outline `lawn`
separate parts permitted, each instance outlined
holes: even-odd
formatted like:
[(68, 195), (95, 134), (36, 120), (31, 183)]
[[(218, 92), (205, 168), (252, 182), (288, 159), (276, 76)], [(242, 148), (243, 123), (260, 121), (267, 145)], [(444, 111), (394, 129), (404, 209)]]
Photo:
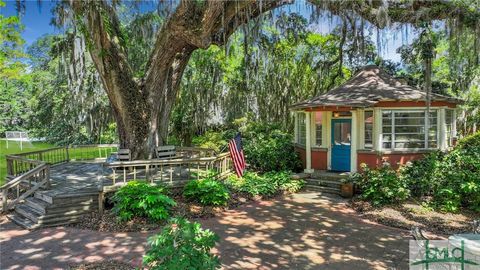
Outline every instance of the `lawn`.
[(17, 153), (34, 151), (49, 148), (54, 147), (54, 145), (48, 143), (42, 142), (23, 142), (23, 150), (20, 149), (20, 144), (16, 142), (9, 141), (7, 150), (6, 140), (2, 139), (0, 141), (0, 185), (4, 183), (6, 174), (6, 161), (5, 156), (9, 154), (13, 154)]
[[(50, 148), (55, 147), (55, 145), (43, 142), (24, 142), (23, 148), (21, 151), (19, 143), (15, 142), (9, 141), (9, 148), (6, 147), (6, 142), (3, 138), (0, 141), (0, 186), (5, 182), (6, 170), (6, 160), (5, 156), (9, 154), (14, 154), (18, 153), (35, 151)], [(73, 148), (69, 149), (69, 156), (71, 160), (87, 160), (97, 158), (104, 158), (108, 157), (111, 153), (116, 151), (117, 147), (116, 146), (102, 147), (101, 148), (92, 146), (93, 147), (89, 147)], [(52, 160), (60, 160), (65, 156), (61, 156), (60, 153), (51, 153), (44, 156), (45, 162), (53, 163)]]

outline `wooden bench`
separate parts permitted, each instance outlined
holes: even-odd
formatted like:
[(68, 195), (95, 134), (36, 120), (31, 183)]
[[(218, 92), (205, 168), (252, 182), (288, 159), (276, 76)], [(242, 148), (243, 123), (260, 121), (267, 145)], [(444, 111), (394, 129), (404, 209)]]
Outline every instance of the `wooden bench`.
[(120, 161), (130, 161), (131, 159), (131, 151), (128, 149), (119, 149), (117, 153), (117, 160)]
[(170, 159), (176, 157), (176, 147), (173, 145), (167, 145), (165, 146), (161, 146), (157, 147), (156, 152), (157, 159)]

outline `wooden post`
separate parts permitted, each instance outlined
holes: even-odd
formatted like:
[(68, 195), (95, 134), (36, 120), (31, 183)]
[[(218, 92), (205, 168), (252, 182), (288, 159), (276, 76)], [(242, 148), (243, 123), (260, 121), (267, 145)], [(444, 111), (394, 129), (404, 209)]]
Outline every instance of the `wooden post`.
[(306, 143), (305, 147), (306, 155), (306, 167), (304, 170), (305, 173), (313, 173), (313, 170), (311, 166), (311, 135), (312, 131), (311, 122), (311, 113), (309, 112), (305, 112), (306, 130)]
[(70, 160), (69, 153), (69, 149), (68, 144), (65, 148), (66, 158), (66, 162), (69, 162)]
[(149, 179), (149, 165), (146, 165), (145, 175), (147, 182)]
[(7, 212), (7, 189), (3, 189), (2, 194), (2, 210), (3, 212)]
[(50, 168), (48, 164), (47, 167), (45, 169), (45, 177), (47, 185), (47, 188), (51, 189), (49, 188), (51, 188), (50, 175)]
[(99, 214), (102, 215), (103, 215), (104, 211), (104, 194), (103, 190), (99, 192), (98, 200)]

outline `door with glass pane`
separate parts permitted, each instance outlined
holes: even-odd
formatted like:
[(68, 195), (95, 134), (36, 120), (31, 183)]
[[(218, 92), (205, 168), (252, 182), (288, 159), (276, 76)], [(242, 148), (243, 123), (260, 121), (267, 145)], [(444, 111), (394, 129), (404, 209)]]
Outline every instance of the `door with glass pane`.
[(334, 171), (350, 171), (351, 157), (351, 119), (332, 119), (332, 142), (331, 165), (331, 169)]

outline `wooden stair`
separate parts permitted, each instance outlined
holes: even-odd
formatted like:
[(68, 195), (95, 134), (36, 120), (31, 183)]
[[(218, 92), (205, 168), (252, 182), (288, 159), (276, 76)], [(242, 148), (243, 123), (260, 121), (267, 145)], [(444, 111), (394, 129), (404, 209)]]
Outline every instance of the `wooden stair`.
[(307, 178), (305, 180), (306, 184), (305, 187), (307, 190), (316, 191), (323, 193), (333, 194), (340, 195), (341, 191), (341, 183), (342, 179), (346, 179), (349, 175), (342, 173), (326, 172), (322, 171), (318, 172), (316, 171)]
[(24, 201), (16, 205), (13, 212), (7, 217), (17, 224), (27, 229), (33, 229), (41, 227), (56, 226), (70, 224), (78, 221), (81, 217), (94, 211), (98, 211), (98, 192), (85, 192), (73, 194), (65, 194), (54, 196), (45, 191), (36, 191), (33, 196), (26, 198)]

